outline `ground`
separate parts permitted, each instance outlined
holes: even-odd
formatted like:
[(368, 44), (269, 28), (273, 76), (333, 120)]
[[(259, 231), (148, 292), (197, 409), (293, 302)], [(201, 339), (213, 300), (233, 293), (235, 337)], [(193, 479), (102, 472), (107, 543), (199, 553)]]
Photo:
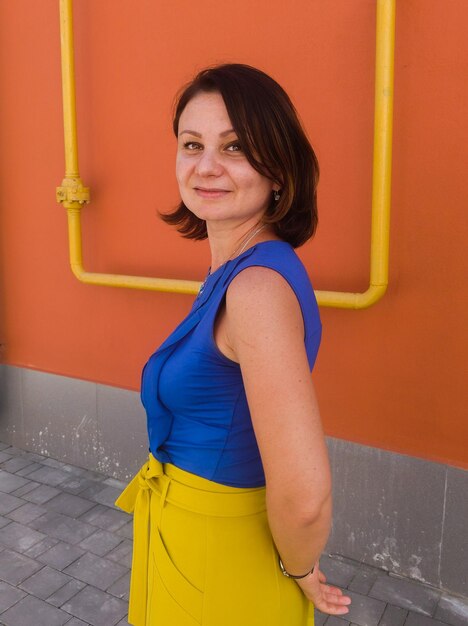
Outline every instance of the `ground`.
[[(0, 441), (0, 626), (127, 626), (127, 606), (132, 547), (132, 517), (114, 506), (114, 502), (126, 484), (104, 475), (66, 464), (51, 458), (15, 448)], [(431, 587), (337, 555), (322, 555), (321, 566), (330, 582), (346, 590), (353, 600), (350, 612), (345, 616), (337, 618), (316, 612), (316, 626), (461, 626), (468, 625), (468, 599), (448, 594)]]

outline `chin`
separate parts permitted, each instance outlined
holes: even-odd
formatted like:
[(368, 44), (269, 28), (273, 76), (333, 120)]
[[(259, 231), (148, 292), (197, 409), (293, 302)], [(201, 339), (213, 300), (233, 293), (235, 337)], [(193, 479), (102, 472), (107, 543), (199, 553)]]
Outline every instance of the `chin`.
[(185, 206), (198, 218), (202, 220), (206, 220), (213, 221), (211, 220), (233, 219), (232, 211), (226, 211), (220, 212), (220, 207), (215, 205), (214, 200), (209, 206), (203, 205), (205, 206), (197, 206), (193, 203), (188, 204), (184, 202)]

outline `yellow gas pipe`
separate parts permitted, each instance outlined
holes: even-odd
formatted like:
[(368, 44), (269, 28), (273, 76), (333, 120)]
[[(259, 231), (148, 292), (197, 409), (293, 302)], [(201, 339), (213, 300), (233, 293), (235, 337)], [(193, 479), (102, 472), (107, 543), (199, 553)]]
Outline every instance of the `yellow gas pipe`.
[[(373, 177), (370, 270), (370, 284), (367, 290), (361, 293), (326, 291), (315, 291), (319, 306), (360, 309), (368, 307), (378, 301), (386, 291), (388, 278), (390, 199), (392, 143), (393, 90), (395, 22), (395, 0), (377, 0), (375, 94)], [(72, 0), (60, 0), (62, 82), (66, 173), (61, 186), (56, 189), (57, 201), (67, 208), (71, 268), (76, 277), (82, 282), (99, 285), (192, 294), (197, 294), (201, 283), (197, 281), (86, 272), (82, 263), (81, 227), (80, 214), (82, 206), (90, 201), (89, 188), (85, 187), (79, 177), (76, 126)]]

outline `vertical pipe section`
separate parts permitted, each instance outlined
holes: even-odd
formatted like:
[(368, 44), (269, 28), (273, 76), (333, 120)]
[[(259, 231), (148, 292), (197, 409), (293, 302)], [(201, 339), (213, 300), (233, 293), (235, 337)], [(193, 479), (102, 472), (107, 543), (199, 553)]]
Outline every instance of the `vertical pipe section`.
[(376, 0), (376, 45), (375, 70), (374, 142), (373, 161), (370, 272), (370, 280), (368, 289), (361, 293), (329, 291), (321, 290), (316, 291), (317, 300), (320, 306), (360, 309), (369, 307), (382, 298), (386, 291), (388, 283), (390, 217), (393, 110), (394, 60), (395, 28), (395, 12), (396, 0)]
[(395, 0), (378, 0), (377, 9), (376, 67), (375, 78), (375, 108), (374, 131), (373, 179), (372, 202), (371, 248), (371, 263), (370, 284), (375, 285), (388, 285), (390, 212), (391, 194), (392, 155), (394, 68), (395, 19)]
[(62, 89), (64, 124), (65, 162), (65, 178), (79, 178), (78, 161), (78, 154), (76, 124), (76, 114), (75, 73), (73, 48), (74, 44), (73, 35), (73, 21), (72, 0), (61, 0), (60, 15), (61, 51)]
[(89, 189), (84, 187), (79, 176), (78, 163), (78, 151), (76, 126), (75, 79), (73, 41), (73, 21), (72, 0), (60, 0), (61, 63), (64, 130), (65, 158), (65, 177), (62, 182), (62, 186), (57, 188), (57, 201), (62, 203), (66, 209), (80, 209), (83, 204), (89, 202)]

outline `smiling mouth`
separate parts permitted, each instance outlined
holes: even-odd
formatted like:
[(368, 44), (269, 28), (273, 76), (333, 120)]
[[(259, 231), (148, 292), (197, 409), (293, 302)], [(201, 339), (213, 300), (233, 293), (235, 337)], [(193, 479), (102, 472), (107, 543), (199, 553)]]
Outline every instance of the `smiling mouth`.
[(229, 190), (220, 189), (214, 188), (213, 189), (209, 188), (204, 188), (196, 187), (195, 190), (207, 192), (228, 192)]
[(231, 191), (219, 189), (210, 189), (194, 188), (195, 192), (198, 196), (207, 200), (212, 199), (212, 200), (221, 199), (225, 197)]

